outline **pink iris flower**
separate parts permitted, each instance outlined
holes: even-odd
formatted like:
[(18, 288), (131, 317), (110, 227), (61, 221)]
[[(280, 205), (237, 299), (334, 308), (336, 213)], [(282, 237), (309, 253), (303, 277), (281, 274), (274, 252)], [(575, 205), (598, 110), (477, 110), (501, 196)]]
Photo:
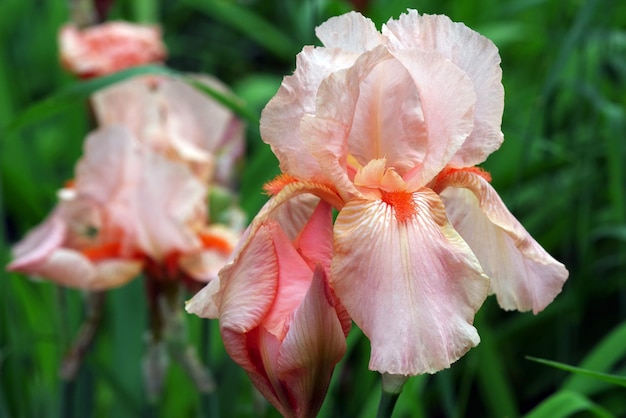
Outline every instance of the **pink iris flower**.
[[(274, 275), (272, 283), (280, 283), (280, 273), (267, 254), (260, 255), (248, 249), (261, 237), (275, 207), (288, 205), (295, 214), (303, 213), (301, 195), (314, 194), (338, 210), (331, 237), (321, 233), (315, 242), (322, 248), (333, 247), (328, 278), (330, 288), (371, 342), (370, 369), (386, 374), (404, 376), (436, 372), (449, 366), (480, 341), (472, 320), (488, 294), (495, 293), (502, 308), (541, 311), (560, 292), (568, 273), (564, 266), (546, 253), (509, 212), (489, 182), (489, 175), (476, 167), (502, 144), (501, 120), (504, 96), (497, 48), (488, 39), (444, 16), (420, 15), (412, 9), (396, 20), (389, 20), (379, 33), (370, 20), (355, 12), (332, 18), (316, 29), (324, 47), (305, 47), (297, 57), (295, 73), (285, 78), (280, 88), (261, 114), (261, 134), (278, 158), (283, 175), (266, 187), (273, 197), (253, 223), (246, 242), (220, 276), (222, 280), (211, 283), (213, 299), (192, 299), (193, 312), (207, 312), (223, 321), (228, 303), (248, 305), (246, 286), (232, 287), (233, 271), (255, 271), (250, 277)], [(228, 316), (228, 328), (248, 332), (251, 328), (242, 316)], [(279, 259), (287, 264), (296, 254), (286, 251)], [(267, 310), (256, 307), (256, 325)], [(208, 312), (195, 305), (209, 305)]]
[(206, 282), (214, 278), (217, 271), (229, 257), (237, 238), (236, 234), (206, 225), (206, 202), (207, 185), (199, 180), (184, 163), (171, 160), (138, 142), (126, 129), (119, 126), (111, 126), (96, 131), (87, 138), (83, 157), (77, 165), (75, 180), (59, 192), (60, 202), (49, 217), (14, 247), (14, 259), (8, 266), (9, 270), (46, 278), (66, 286), (95, 290), (105, 289), (123, 285), (143, 270), (149, 270), (168, 279), (178, 277)]
[(145, 64), (162, 62), (168, 53), (162, 41), (160, 27), (153, 25), (141, 25), (120, 21), (116, 21), (81, 29), (71, 24), (64, 25), (59, 32), (60, 57), (62, 65), (71, 72), (82, 78), (96, 77), (113, 73), (128, 68)]
[(265, 208), (265, 215), (257, 219), (249, 228), (232, 263), (223, 269), (218, 279), (210, 283), (187, 304), (187, 311), (208, 318), (219, 318), (221, 334), (226, 348), (233, 359), (244, 368), (257, 388), (285, 417), (315, 417), (322, 404), (334, 367), (345, 351), (350, 319), (328, 286), (327, 280), (332, 254), (332, 212), (329, 204), (311, 195), (303, 195), (286, 202), (271, 201)]

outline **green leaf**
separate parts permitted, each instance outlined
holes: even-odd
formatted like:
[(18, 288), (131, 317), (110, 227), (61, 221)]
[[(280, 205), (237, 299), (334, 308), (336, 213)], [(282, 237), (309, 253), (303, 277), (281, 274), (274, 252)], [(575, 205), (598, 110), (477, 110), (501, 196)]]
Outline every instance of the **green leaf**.
[(570, 372), (580, 375), (585, 376), (591, 377), (610, 383), (626, 387), (626, 377), (608, 374), (573, 366), (558, 362), (554, 361), (548, 360), (527, 356), (526, 358), (533, 361), (553, 367)]
[(138, 75), (151, 74), (167, 75), (172, 73), (163, 67), (153, 65), (148, 66), (136, 67), (109, 75), (71, 84), (48, 97), (32, 105), (25, 110), (12, 120), (6, 129), (5, 135), (12, 134), (17, 130), (58, 112), (68, 107), (79, 100), (85, 100), (94, 92), (110, 85)]
[(17, 130), (67, 108), (78, 100), (85, 100), (93, 93), (108, 86), (136, 76), (145, 75), (158, 75), (176, 77), (195, 87), (200, 91), (216, 100), (253, 124), (258, 124), (258, 115), (232, 94), (226, 94), (208, 86), (191, 77), (168, 68), (156, 65), (135, 67), (109, 75), (72, 84), (29, 107), (15, 118), (7, 127), (5, 136), (13, 133)]
[(592, 414), (592, 416), (604, 418), (611, 418), (615, 416), (605, 409), (591, 401), (583, 395), (575, 392), (565, 391), (560, 391), (548, 398), (536, 407), (529, 413), (524, 418), (561, 418), (568, 417), (576, 413), (584, 411)]
[(292, 38), (275, 27), (258, 15), (252, 12), (247, 8), (232, 2), (221, 0), (186, 0), (184, 3), (191, 7), (195, 8), (232, 27), (241, 32), (278, 57), (292, 63), (294, 58), (300, 47), (293, 42)]

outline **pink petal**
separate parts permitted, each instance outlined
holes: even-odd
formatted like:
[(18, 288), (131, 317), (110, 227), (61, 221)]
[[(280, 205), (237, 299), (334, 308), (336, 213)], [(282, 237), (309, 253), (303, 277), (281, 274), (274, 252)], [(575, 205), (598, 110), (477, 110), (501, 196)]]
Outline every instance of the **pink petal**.
[(278, 375), (282, 384), (292, 395), (292, 404), (296, 406), (295, 416), (307, 417), (315, 415), (319, 410), (323, 402), (332, 374), (334, 367), (343, 355), (346, 349), (346, 342), (341, 323), (337, 315), (333, 300), (328, 298), (329, 292), (326, 287), (324, 270), (320, 265), (315, 271), (311, 285), (304, 299), (295, 312), (293, 320), (278, 353), (277, 365)]
[(335, 49), (305, 47), (296, 58), (296, 70), (292, 76), (285, 77), (278, 92), (269, 102), (263, 110), (260, 125), (262, 139), (271, 146), (274, 153), (280, 161), (280, 167), (282, 171), (300, 179), (307, 179), (313, 181), (322, 181), (326, 178), (320, 169), (317, 161), (311, 155), (305, 143), (307, 137), (299, 132), (300, 121), (304, 115), (315, 112), (316, 93), (320, 84), (330, 73), (350, 66), (356, 58), (355, 54), (351, 54)]
[(331, 285), (354, 321), (370, 339), (371, 345), (370, 369), (389, 374), (410, 375), (436, 372), (447, 367), (479, 342), (479, 337), (472, 324), (474, 315), (488, 294), (489, 283), (473, 253), (447, 221), (444, 207), (438, 196), (427, 188), (413, 194), (414, 215), (402, 221), (398, 219), (393, 207), (382, 201), (352, 200), (341, 210), (335, 224), (335, 253), (332, 263)]
[[(250, 235), (231, 263), (226, 266), (220, 273), (219, 281), (213, 281), (189, 301), (186, 308), (188, 312), (204, 317), (215, 317), (212, 313), (219, 312), (220, 325), (222, 329), (228, 329), (235, 333), (245, 333), (258, 326), (270, 309), (277, 291), (278, 257), (272, 241), (272, 232), (269, 227), (261, 226)], [(219, 285), (219, 290), (215, 291), (215, 285)], [(211, 294), (211, 299), (206, 298)]]
[(140, 149), (138, 144), (127, 129), (120, 126), (111, 126), (97, 130), (89, 135), (84, 144), (84, 155), (77, 164), (75, 186), (78, 194), (89, 197), (100, 203), (105, 203), (109, 204), (117, 198), (125, 189), (134, 187), (138, 180), (140, 171), (139, 162)]
[(303, 259), (307, 262), (312, 272), (317, 264), (321, 265), (325, 271), (329, 273), (331, 260), (333, 235), (332, 224), (332, 211), (330, 205), (324, 201), (320, 201), (311, 217), (299, 234), (294, 242), (294, 246), (298, 251)]
[(451, 161), (451, 165), (458, 167), (472, 166), (485, 160), (487, 156), (498, 148), (504, 139), (500, 129), (504, 103), (504, 92), (501, 80), (500, 58), (496, 47), (491, 41), (460, 23), (453, 22), (445, 15), (420, 15), (414, 10), (410, 10), (397, 20), (391, 20), (383, 26), (382, 33), (389, 37), (389, 44), (392, 51), (416, 49), (435, 52), (459, 67), (471, 79), (476, 96), (476, 104), (474, 114), (474, 127), (472, 133)]
[(409, 190), (415, 190), (419, 187), (425, 185), (441, 171), (466, 140), (472, 131), (474, 123), (474, 108), (476, 101), (476, 95), (471, 80), (459, 69), (437, 53), (410, 51), (393, 51), (394, 56), (404, 65), (413, 79), (419, 93), (427, 131), (427, 143), (418, 148), (424, 153), (419, 161), (413, 160), (414, 170), (409, 174), (402, 175), (409, 184)]
[(341, 49), (347, 52), (361, 53), (371, 49), (382, 43), (383, 39), (372, 21), (357, 12), (350, 12), (339, 16), (332, 17), (317, 27), (315, 31), (317, 36), (327, 48), (336, 48)]
[(203, 282), (208, 282), (218, 278), (218, 272), (229, 262), (233, 252), (240, 238), (240, 234), (222, 225), (215, 224), (203, 229), (200, 234), (202, 243), (202, 249), (189, 253), (182, 254), (179, 259), (179, 266), (184, 272), (194, 279)]
[(491, 291), (496, 294), (500, 306), (507, 310), (516, 309), (522, 311), (532, 310), (536, 314), (545, 308), (560, 292), (569, 273), (564, 266), (549, 255), (528, 233), (508, 210), (492, 186), (481, 176), (469, 172), (459, 171), (444, 178), (443, 190), (441, 196), (445, 203), (447, 214), (454, 227), (470, 246), (478, 258), (485, 271), (491, 278)]
[(157, 149), (166, 149), (167, 141), (160, 123), (161, 116), (160, 109), (164, 104), (157, 97), (157, 86), (166, 79), (162, 77), (146, 76), (139, 76), (117, 83), (97, 91), (91, 96), (90, 101), (99, 126), (121, 125), (128, 129), (134, 137)]
[(137, 189), (130, 197), (132, 204), (136, 236), (139, 247), (147, 254), (156, 260), (161, 260), (171, 252), (178, 252), (185, 253), (199, 249), (199, 242), (196, 236), (194, 226), (205, 219), (205, 205), (207, 190), (207, 185), (202, 183), (188, 168), (183, 162), (172, 160), (146, 150), (142, 160), (142, 173)]
[(142, 268), (142, 263), (138, 261), (115, 259), (105, 260), (98, 263), (93, 263), (80, 252), (66, 248), (57, 248), (47, 255), (47, 257), (28, 264), (18, 264), (8, 267), (12, 270), (27, 274), (41, 277), (54, 282), (60, 285), (88, 290), (103, 290), (120, 286), (131, 280), (139, 274)]
[(32, 230), (18, 243), (13, 247), (12, 251), (14, 259), (7, 267), (8, 270), (26, 273), (35, 274), (33, 268), (50, 256), (50, 254), (63, 245), (67, 232), (67, 228), (65, 223), (59, 215), (59, 212), (55, 210), (45, 221)]
[(372, 160), (385, 158), (390, 166), (395, 168), (401, 175), (423, 161), (428, 144), (428, 133), (418, 88), (407, 70), (398, 60), (390, 59), (377, 63), (358, 83), (359, 87), (358, 98), (351, 123), (352, 127), (348, 139), (350, 152), (363, 166)]
[[(211, 154), (221, 154), (222, 149), (226, 146), (231, 146), (231, 142), (238, 143), (232, 148), (243, 152), (243, 126), (234, 116), (231, 110), (183, 81), (172, 79), (166, 79), (159, 84), (158, 90), (160, 102), (164, 112), (164, 120), (168, 133), (174, 142), (188, 142), (194, 145), (199, 149)], [(207, 75), (193, 77), (202, 84), (227, 95), (229, 91), (226, 86), (216, 79)], [(232, 127), (232, 122), (238, 122), (236, 128)]]

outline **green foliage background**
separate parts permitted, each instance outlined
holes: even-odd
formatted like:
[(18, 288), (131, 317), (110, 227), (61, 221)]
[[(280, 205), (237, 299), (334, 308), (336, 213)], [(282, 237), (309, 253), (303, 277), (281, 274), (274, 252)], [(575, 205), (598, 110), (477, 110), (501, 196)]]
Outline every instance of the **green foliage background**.
[[(447, 1), (371, 0), (363, 11), (379, 25), (410, 7), (425, 13), (446, 14), (491, 38), (500, 49), (506, 94), (503, 146), (484, 164), (505, 202), (535, 238), (568, 267), (571, 276), (557, 300), (539, 315), (503, 312), (490, 297), (475, 321), (483, 342), (447, 371), (411, 379), (400, 398), (393, 417), (507, 417), (626, 416), (626, 395), (618, 377), (626, 374), (626, 2), (615, 0), (463, 0)], [(186, 315), (191, 340), (209, 364), (220, 386), (215, 396), (201, 398), (181, 368), (172, 362), (163, 395), (154, 406), (146, 402), (141, 372), (147, 316), (141, 279), (108, 293), (101, 329), (76, 381), (63, 383), (58, 376), (59, 363), (83, 320), (85, 294), (0, 271), (0, 417), (125, 417), (145, 416), (276, 417), (277, 413), (255, 394), (244, 373), (225, 356), (217, 332), (217, 324)], [(58, 66), (56, 32), (69, 18), (68, 2), (57, 0), (2, 0), (0, 7), (0, 125), (0, 265), (10, 260), (10, 246), (46, 216), (56, 201), (55, 191), (70, 177), (92, 122), (84, 101), (89, 90)], [(282, 76), (292, 72), (296, 54), (305, 44), (315, 44), (314, 27), (331, 16), (353, 9), (351, 2), (339, 0), (186, 0), (182, 1), (122, 0), (115, 2), (112, 18), (161, 23), (170, 54), (168, 65), (180, 71), (210, 73), (225, 81), (244, 102), (249, 119), (247, 157), (241, 173), (241, 203), (251, 218), (265, 201), (260, 186), (277, 173), (277, 162), (260, 137), (254, 119), (279, 86)], [(378, 376), (367, 370), (369, 346), (355, 326), (349, 338), (349, 351), (337, 369), (321, 417), (375, 417), (380, 387)], [(564, 371), (526, 359), (527, 355), (579, 366), (588, 373)], [(619, 380), (607, 382), (591, 372), (610, 374)]]

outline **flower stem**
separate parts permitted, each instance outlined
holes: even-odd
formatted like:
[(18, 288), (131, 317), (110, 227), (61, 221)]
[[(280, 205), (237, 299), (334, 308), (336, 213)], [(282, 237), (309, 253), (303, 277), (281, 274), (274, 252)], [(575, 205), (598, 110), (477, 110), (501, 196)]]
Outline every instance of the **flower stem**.
[(400, 393), (392, 393), (382, 390), (379, 405), (378, 411), (376, 417), (379, 418), (391, 418), (392, 414)]

